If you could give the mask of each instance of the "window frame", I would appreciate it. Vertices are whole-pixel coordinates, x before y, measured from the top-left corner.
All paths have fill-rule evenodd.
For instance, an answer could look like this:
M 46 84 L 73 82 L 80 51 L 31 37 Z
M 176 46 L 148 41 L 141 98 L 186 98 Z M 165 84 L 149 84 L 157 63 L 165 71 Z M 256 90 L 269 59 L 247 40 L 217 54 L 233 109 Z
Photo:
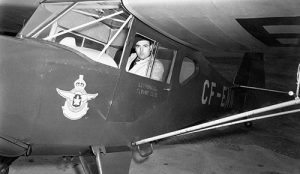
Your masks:
M 139 32 L 135 32 L 133 35 L 132 40 L 132 45 L 130 48 L 130 55 L 135 52 L 134 50 L 135 48 L 134 41 L 137 36 L 140 36 L 148 39 L 152 42 L 153 48 L 152 53 L 154 60 L 151 62 L 153 63 L 152 66 L 150 65 L 151 61 L 148 65 L 148 67 L 151 66 L 151 70 L 150 77 L 146 76 L 137 75 L 137 74 L 125 70 L 126 72 L 132 74 L 148 79 L 166 84 L 171 84 L 171 80 L 173 75 L 174 67 L 177 55 L 178 55 L 178 50 L 177 50 L 173 48 L 175 46 L 170 47 L 168 46 L 172 44 L 166 44 L 164 43 L 162 44 L 157 40 L 151 37 L 146 34 L 143 34 Z M 162 60 L 158 58 L 159 50 L 160 47 L 164 48 L 162 49 L 167 49 L 172 51 L 173 53 L 172 61 L 171 59 L 170 62 L 168 69 L 168 75 L 165 76 L 166 71 L 166 67 L 164 66 L 164 70 L 162 82 L 151 78 L 153 67 L 154 62 L 156 59 L 160 60 Z M 128 60 L 127 59 L 126 66 L 127 67 Z M 162 62 L 161 62 L 163 65 L 165 65 Z M 164 78 L 165 77 L 167 78 Z

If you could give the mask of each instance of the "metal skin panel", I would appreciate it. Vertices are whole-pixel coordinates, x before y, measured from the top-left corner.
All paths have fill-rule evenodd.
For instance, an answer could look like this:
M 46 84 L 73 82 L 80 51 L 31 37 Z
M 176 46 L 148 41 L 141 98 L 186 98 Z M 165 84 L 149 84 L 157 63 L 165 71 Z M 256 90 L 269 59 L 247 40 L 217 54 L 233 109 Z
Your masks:
M 0 76 L 1 86 L 0 90 L 1 104 L 0 122 L 1 132 L 15 138 L 26 142 L 30 140 L 34 122 L 38 114 L 38 110 L 41 92 L 40 93 L 42 77 L 44 75 L 45 59 L 40 59 L 41 56 L 44 56 L 44 49 L 38 44 L 33 44 L 34 47 L 28 46 L 28 42 L 18 39 L 0 36 L 0 48 L 1 52 L 0 63 Z M 0 148 L 0 153 L 5 154 L 5 150 L 4 140 L 0 139 L 1 143 Z M 34 56 L 34 50 L 39 52 L 40 56 Z M 15 153 L 19 154 L 20 152 L 16 151 L 11 153 L 11 155 Z M 11 146 L 6 144 L 9 148 Z M 23 149 L 20 149 L 23 153 Z
M 42 144 L 54 145 L 61 144 L 76 145 L 76 143 L 81 144 L 96 144 L 103 137 L 98 133 L 105 132 L 103 129 L 110 129 L 108 125 L 104 124 L 108 112 L 119 73 L 119 69 L 100 64 L 92 61 L 83 55 L 77 54 L 68 49 L 62 48 L 55 44 L 49 45 L 42 41 L 38 41 L 5 37 L 1 37 L 1 59 L 0 64 L 1 78 L 1 110 L 0 121 L 1 132 L 16 139 L 37 145 Z M 88 101 L 88 113 L 79 120 L 70 120 L 64 116 L 62 108 L 66 99 L 59 95 L 55 88 L 70 91 L 74 88 L 74 83 L 79 77 L 79 75 L 83 75 L 87 85 L 85 89 L 88 93 L 99 93 L 95 99 Z M 5 149 L 3 139 L 1 139 L 0 154 L 6 154 Z M 16 150 L 10 155 L 21 155 Z M 92 139 L 90 135 L 94 136 Z

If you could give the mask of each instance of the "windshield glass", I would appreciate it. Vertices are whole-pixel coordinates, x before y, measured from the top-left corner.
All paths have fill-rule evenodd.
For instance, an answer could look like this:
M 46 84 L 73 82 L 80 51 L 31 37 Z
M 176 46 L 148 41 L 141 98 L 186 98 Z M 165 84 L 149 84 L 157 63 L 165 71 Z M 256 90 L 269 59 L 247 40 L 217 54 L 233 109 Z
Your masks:
M 86 2 L 66 3 L 45 3 L 41 4 L 32 17 L 21 32 L 20 35 L 27 37 L 45 40 L 58 43 L 78 51 L 93 60 L 110 66 L 117 67 L 117 64 L 114 62 L 113 57 L 118 50 L 122 50 L 127 36 L 132 16 L 130 16 L 125 12 L 122 9 L 119 1 L 92 1 L 94 2 L 84 1 Z

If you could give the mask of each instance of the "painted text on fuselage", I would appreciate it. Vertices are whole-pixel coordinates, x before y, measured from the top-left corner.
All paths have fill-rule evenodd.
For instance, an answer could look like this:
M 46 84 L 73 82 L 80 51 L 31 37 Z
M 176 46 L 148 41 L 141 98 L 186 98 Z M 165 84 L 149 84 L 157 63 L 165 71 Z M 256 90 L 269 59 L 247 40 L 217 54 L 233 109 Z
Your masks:
M 227 108 L 231 108 L 233 103 L 234 95 L 234 91 L 233 91 L 228 87 L 227 86 L 223 86 L 220 88 L 215 82 L 207 80 L 205 80 L 203 84 L 202 99 L 201 97 L 202 104 L 209 105 L 210 105 L 213 103 L 217 103 L 220 107 Z

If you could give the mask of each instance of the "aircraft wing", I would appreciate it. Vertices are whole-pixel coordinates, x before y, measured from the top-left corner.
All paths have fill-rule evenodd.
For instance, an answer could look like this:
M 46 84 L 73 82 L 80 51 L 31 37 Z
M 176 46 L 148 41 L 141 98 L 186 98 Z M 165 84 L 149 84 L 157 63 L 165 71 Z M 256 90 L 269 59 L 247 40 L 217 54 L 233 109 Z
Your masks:
M 194 48 L 201 51 L 218 52 L 230 52 L 241 53 L 246 51 L 263 52 L 279 54 L 279 53 L 298 54 L 299 50 L 300 12 L 300 1 L 296 0 L 244 0 L 240 1 L 232 0 L 187 0 L 183 1 L 179 0 L 154 0 L 150 1 L 128 0 L 123 0 L 124 6 L 138 18 L 152 27 L 176 40 L 189 45 Z M 34 11 L 42 0 L 0 0 L 0 32 L 6 32 L 17 33 Z
M 123 0 L 125 7 L 138 18 L 152 27 L 180 42 L 185 43 L 199 50 L 225 52 L 243 52 L 247 51 L 277 53 L 280 51 L 286 51 L 289 53 L 298 53 L 299 49 L 300 14 L 300 1 L 296 0 L 243 0 L 239 1 L 235 0 L 188 0 L 184 1 L 178 0 L 160 0 L 146 1 L 132 0 Z
M 124 7 L 141 20 L 150 26 L 179 42 L 186 44 L 202 52 L 205 57 L 209 60 L 218 71 L 231 81 L 234 77 L 244 52 L 255 52 L 264 53 L 266 81 L 266 87 L 270 89 L 286 90 L 295 90 L 296 86 L 296 78 L 297 68 L 300 61 L 299 57 L 300 45 L 299 41 L 300 25 L 300 0 L 225 0 L 188 0 L 184 1 L 178 0 L 153 0 L 149 1 L 129 0 L 123 0 Z

